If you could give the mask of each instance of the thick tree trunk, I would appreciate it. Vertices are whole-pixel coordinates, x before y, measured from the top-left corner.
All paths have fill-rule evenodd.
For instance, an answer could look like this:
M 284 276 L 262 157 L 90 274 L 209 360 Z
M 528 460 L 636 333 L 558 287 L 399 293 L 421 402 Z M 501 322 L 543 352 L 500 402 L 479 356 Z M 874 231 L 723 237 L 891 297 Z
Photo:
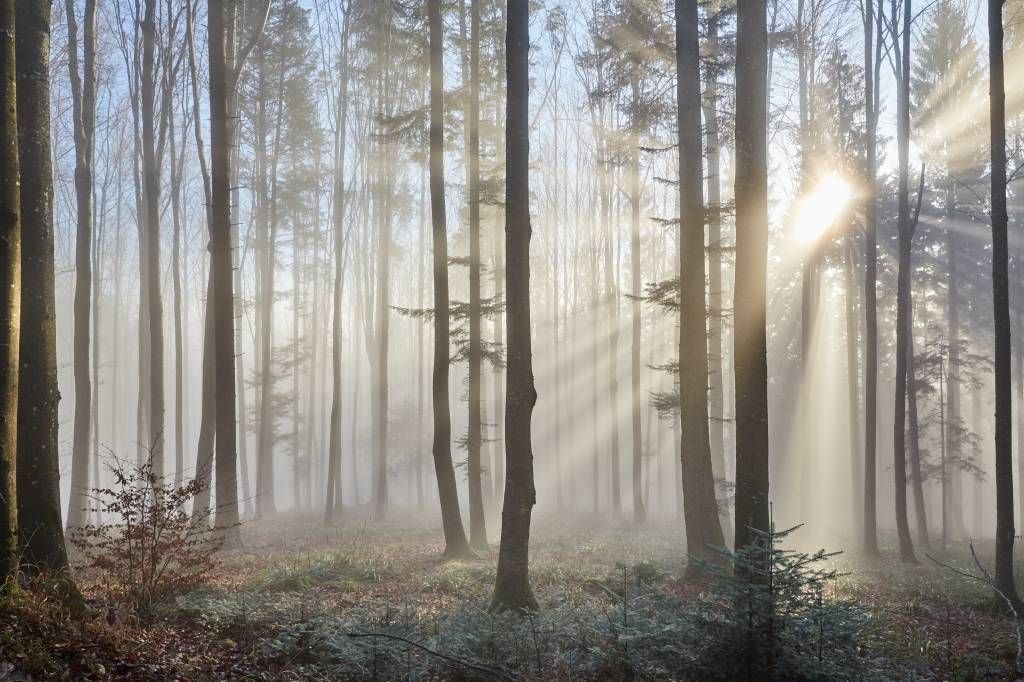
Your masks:
M 440 0 L 428 0 L 428 18 L 430 33 L 430 185 L 432 226 L 435 327 L 432 392 L 434 430 L 432 450 L 440 500 L 446 547 L 444 554 L 449 557 L 468 556 L 471 550 L 462 524 L 455 474 L 451 452 L 451 422 L 449 400 L 449 332 L 450 326 L 448 284 L 447 233 L 444 189 L 443 126 L 444 105 L 443 100 L 443 30 Z
M 68 62 L 72 94 L 72 113 L 74 121 L 76 210 L 77 214 L 75 285 L 73 309 L 73 361 L 75 405 L 72 446 L 71 490 L 66 521 L 68 528 L 80 528 L 86 521 L 86 510 L 89 491 L 89 446 L 91 422 L 90 335 L 90 305 L 92 270 L 91 256 L 92 218 L 93 149 L 95 124 L 95 90 L 96 86 L 95 43 L 96 0 L 86 0 L 83 13 L 82 66 L 80 71 L 78 51 L 78 26 L 74 0 L 66 0 L 66 14 L 68 34 Z
M 531 512 L 536 500 L 534 480 L 531 426 L 531 416 L 537 397 L 533 377 L 530 319 L 530 273 L 529 248 L 531 232 L 529 197 L 529 0 L 509 0 L 506 39 L 507 70 L 506 163 L 506 250 L 507 254 L 508 376 L 505 422 L 506 474 L 499 555 L 494 593 L 491 604 L 491 611 L 510 609 L 536 610 L 538 605 L 529 584 L 529 544 Z
M 236 434 L 234 309 L 232 278 L 229 139 L 227 103 L 229 90 L 233 89 L 235 78 L 227 73 L 226 62 L 225 20 L 234 16 L 234 0 L 209 0 L 209 22 L 208 35 L 210 79 L 211 219 L 211 277 L 213 285 L 213 322 L 216 423 L 216 506 L 215 524 L 224 534 L 226 546 L 236 546 L 240 541 L 238 527 Z
M 708 546 L 721 547 L 724 543 L 716 497 L 709 436 L 707 390 L 708 376 L 705 287 L 705 244 L 702 164 L 693 161 L 702 157 L 698 19 L 697 3 L 676 0 L 676 52 L 678 80 L 677 87 L 677 126 L 679 133 L 679 173 L 680 217 L 679 238 L 680 298 L 679 336 L 678 340 L 682 478 L 687 554 L 698 559 L 708 555 Z M 698 561 L 688 563 L 688 573 L 696 573 L 701 569 Z
M 0 578 L 5 579 L 15 573 L 19 565 L 16 477 L 18 414 L 19 333 L 21 290 L 20 206 L 15 51 L 15 0 L 1 0 L 0 5 L 0 116 L 0 291 L 4 292 L 0 304 L 0 348 L 5 349 L 0 356 Z
M 739 0 L 737 7 L 737 62 L 736 89 L 745 94 L 745 105 L 737 108 L 735 124 L 736 274 L 734 293 L 734 365 L 736 432 L 736 487 L 735 546 L 742 549 L 756 539 L 750 530 L 769 531 L 769 455 L 767 377 L 766 295 L 768 218 L 767 191 L 767 33 L 765 0 Z
M 996 517 L 995 588 L 1020 612 L 1021 604 L 1014 581 L 1013 560 L 1014 528 L 1012 461 L 1011 329 L 1009 312 L 1008 235 L 1005 106 L 1002 0 L 988 0 L 991 157 L 991 206 L 993 246 L 992 261 L 995 349 L 994 357 L 995 413 Z
M 52 211 L 53 182 L 51 170 L 49 68 L 51 2 L 18 3 L 16 10 L 17 114 L 19 125 L 20 193 L 22 239 L 21 268 L 23 274 L 19 349 L 21 368 L 19 380 L 16 478 L 18 523 L 23 571 L 66 571 L 68 564 L 61 518 L 58 431 L 58 372 L 56 346 L 53 216 Z

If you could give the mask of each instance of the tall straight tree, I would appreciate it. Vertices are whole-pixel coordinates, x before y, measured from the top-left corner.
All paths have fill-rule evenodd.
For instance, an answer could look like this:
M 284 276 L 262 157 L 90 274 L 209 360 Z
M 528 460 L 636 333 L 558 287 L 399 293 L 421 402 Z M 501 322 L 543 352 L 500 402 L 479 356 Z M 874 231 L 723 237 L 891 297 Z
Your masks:
M 736 91 L 745 94 L 745 102 L 737 108 L 735 120 L 736 165 L 735 170 L 736 235 L 734 302 L 734 365 L 736 436 L 735 546 L 742 549 L 754 540 L 752 529 L 767 531 L 769 527 L 769 451 L 767 373 L 766 294 L 768 221 L 767 190 L 767 17 L 765 0 L 738 0 L 736 44 Z
M 449 332 L 450 328 L 448 280 L 447 233 L 444 188 L 444 170 L 443 31 L 441 0 L 429 0 L 428 9 L 430 68 L 430 168 L 429 173 L 433 251 L 434 306 L 435 314 L 434 360 L 432 384 L 432 400 L 434 423 L 432 450 L 438 487 L 446 546 L 444 554 L 451 557 L 466 556 L 471 553 L 461 518 L 455 474 L 451 451 L 451 421 L 449 401 Z
M 910 212 L 909 185 L 909 148 L 910 120 L 909 103 L 911 0 L 903 0 L 902 48 L 898 51 L 898 79 L 897 124 L 899 181 L 898 186 L 898 226 L 899 234 L 897 296 L 896 363 L 894 433 L 895 511 L 901 559 L 906 562 L 916 561 L 909 529 L 907 509 L 906 430 L 908 362 L 910 323 L 911 250 L 913 233 Z
M 74 0 L 66 0 L 66 14 L 68 38 L 67 58 L 70 75 L 75 152 L 76 233 L 75 282 L 73 310 L 73 362 L 75 403 L 72 448 L 71 489 L 66 523 L 70 529 L 84 526 L 89 484 L 89 446 L 91 422 L 90 337 L 90 307 L 92 272 L 91 253 L 93 218 L 92 200 L 96 78 L 95 49 L 96 0 L 87 0 L 84 5 L 81 48 L 82 60 L 79 67 L 79 28 Z
M 529 544 L 532 509 L 536 501 L 533 464 L 531 418 L 537 395 L 534 386 L 530 329 L 530 273 L 529 250 L 531 233 L 529 199 L 529 0 L 509 0 L 507 7 L 506 50 L 506 205 L 507 365 L 505 420 L 506 472 L 499 553 L 494 593 L 490 607 L 493 612 L 509 609 L 535 610 L 539 607 L 529 584 Z
M 15 53 L 15 0 L 1 0 L 0 5 L 0 115 L 0 290 L 3 294 L 0 304 L 0 373 L 0 579 L 7 578 L 17 570 L 19 557 L 16 488 L 19 324 L 20 290 L 20 208 Z
M 49 60 L 51 3 L 44 1 L 18 3 L 16 12 L 17 112 L 19 125 L 20 191 L 22 244 L 21 260 L 23 279 L 21 306 L 20 352 L 21 372 L 19 377 L 17 475 L 19 533 L 24 570 L 65 570 L 68 564 L 60 508 L 58 425 L 58 371 L 56 345 L 54 242 L 52 207 L 53 192 L 50 138 Z
M 1003 0 L 988 0 L 991 162 L 991 215 L 993 244 L 992 261 L 995 350 L 994 355 L 995 411 L 996 519 L 995 587 L 1018 613 L 1022 605 L 1016 589 L 1013 567 L 1014 526 L 1012 460 L 1011 328 L 1009 304 L 1007 181 L 1004 63 L 1003 43 L 1004 37 L 1002 10 Z
M 155 476 L 162 476 L 164 472 L 164 420 L 163 317 L 160 284 L 162 273 L 160 263 L 160 167 L 156 147 L 156 84 L 157 80 L 155 51 L 156 45 L 156 0 L 145 0 L 142 24 L 142 47 L 141 104 L 143 171 L 147 265 L 145 287 L 148 308 L 149 398 L 148 442 L 144 444 L 148 450 Z M 171 102 L 165 102 L 163 106 L 171 106 Z
M 230 182 L 230 153 L 227 103 L 229 90 L 235 87 L 238 70 L 228 74 L 225 20 L 234 17 L 234 0 L 210 0 L 208 4 L 208 28 L 211 177 L 211 273 L 213 300 L 212 313 L 213 317 L 216 432 L 215 468 L 217 509 L 214 523 L 225 532 L 225 545 L 232 546 L 239 542 L 238 524 L 236 430 L 234 312 L 231 237 Z
M 863 552 L 869 556 L 878 556 L 877 525 L 877 351 L 877 287 L 876 154 L 876 115 L 873 59 L 874 41 L 874 0 L 865 0 L 863 17 L 864 27 L 865 122 L 866 128 L 865 181 L 866 194 L 864 200 L 865 244 L 864 302 L 865 328 L 864 352 L 865 362 L 864 398 L 865 414 Z
M 472 0 L 470 25 L 470 85 L 468 135 L 468 194 L 470 255 L 469 260 L 470 297 L 468 398 L 469 408 L 468 443 L 468 488 L 470 523 L 470 539 L 473 547 L 485 550 L 488 546 L 483 502 L 481 454 L 482 446 L 481 384 L 482 361 L 480 217 L 480 142 L 479 138 L 480 94 L 480 33 L 481 29 L 480 0 Z
M 679 250 L 680 281 L 678 358 L 681 429 L 681 454 L 684 512 L 688 555 L 699 558 L 703 557 L 708 546 L 722 546 L 724 542 L 715 493 L 708 420 L 708 363 L 706 339 L 705 260 L 701 107 L 698 14 L 697 4 L 691 0 L 675 0 L 676 24 L 677 96 L 677 125 L 679 133 L 679 199 L 680 205 Z M 698 571 L 700 563 L 695 561 L 689 564 L 688 572 Z
M 332 397 L 330 414 L 328 463 L 325 511 L 325 522 L 331 522 L 336 512 L 340 511 L 342 498 L 341 459 L 341 414 L 343 393 L 342 378 L 342 302 L 344 283 L 344 252 L 345 242 L 343 233 L 346 207 L 345 168 L 348 115 L 348 93 L 350 5 L 346 3 L 342 8 L 341 45 L 339 59 L 339 86 L 336 107 L 334 190 L 333 202 L 334 272 L 332 295 Z

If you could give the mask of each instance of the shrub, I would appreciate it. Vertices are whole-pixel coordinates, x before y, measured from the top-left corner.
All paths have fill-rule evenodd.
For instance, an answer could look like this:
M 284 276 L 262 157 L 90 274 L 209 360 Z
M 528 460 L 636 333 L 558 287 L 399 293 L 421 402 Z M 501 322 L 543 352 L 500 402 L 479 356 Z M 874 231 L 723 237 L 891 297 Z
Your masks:
M 211 528 L 207 522 L 209 514 L 195 523 L 188 510 L 204 486 L 197 478 L 178 485 L 155 474 L 150 457 L 145 463 L 129 465 L 117 459 L 110 468 L 114 477 L 113 487 L 93 489 L 92 496 L 97 505 L 91 512 L 101 520 L 72 531 L 71 541 L 82 553 L 85 565 L 103 574 L 116 597 L 142 619 L 151 615 L 152 607 L 184 588 L 200 582 L 216 564 L 214 556 L 222 543 L 223 529 Z

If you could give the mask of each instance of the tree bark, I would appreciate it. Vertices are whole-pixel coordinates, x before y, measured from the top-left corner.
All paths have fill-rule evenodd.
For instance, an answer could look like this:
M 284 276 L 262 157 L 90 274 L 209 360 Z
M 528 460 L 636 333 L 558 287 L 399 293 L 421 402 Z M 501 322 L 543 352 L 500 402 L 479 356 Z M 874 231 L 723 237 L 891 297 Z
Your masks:
M 1014 583 L 1013 560 L 1014 526 L 1012 460 L 1011 326 L 1009 310 L 1007 180 L 1005 105 L 1002 0 L 988 0 L 990 89 L 991 173 L 991 211 L 993 244 L 992 261 L 995 349 L 994 357 L 995 413 L 996 517 L 995 587 L 1019 611 L 1022 605 Z
M 531 232 L 529 202 L 529 0 L 509 0 L 506 35 L 507 83 L 506 148 L 506 220 L 508 351 L 507 395 L 505 418 L 506 473 L 499 554 L 494 594 L 491 603 L 492 612 L 509 609 L 536 610 L 538 605 L 529 584 L 529 543 L 531 512 L 536 500 L 531 439 L 531 416 L 537 397 L 533 377 L 530 325 L 530 273 L 529 248 Z
M 911 254 L 913 231 L 910 214 L 909 187 L 909 146 L 910 124 L 909 97 L 911 0 L 904 0 L 904 13 L 902 39 L 902 53 L 897 60 L 901 74 L 898 80 L 897 132 L 898 144 L 898 217 L 899 239 L 898 253 L 895 411 L 893 436 L 894 444 L 895 512 L 901 560 L 908 563 L 915 563 L 913 544 L 910 536 L 907 509 L 906 432 L 908 336 L 910 312 Z
M 703 201 L 703 166 L 698 162 L 702 157 L 698 14 L 697 3 L 686 0 L 676 0 L 677 118 L 679 141 L 679 181 L 680 215 L 679 238 L 680 298 L 678 339 L 682 480 L 687 553 L 698 560 L 709 555 L 708 547 L 721 547 L 724 543 L 715 491 L 708 421 L 708 368 L 706 330 L 704 206 Z M 690 561 L 686 572 L 694 574 L 701 570 L 699 561 Z
M 21 236 L 15 52 L 15 0 L 1 0 L 0 5 L 0 116 L 0 291 L 4 292 L 0 304 L 0 346 L 4 351 L 0 356 L 0 578 L 6 579 L 17 571 L 19 561 L 16 483 L 19 349 L 21 282 Z
M 19 3 L 16 8 L 17 116 L 19 124 L 20 194 L 22 237 L 21 268 L 23 274 L 19 349 L 21 368 L 19 380 L 16 478 L 19 531 L 23 571 L 66 571 L 68 563 L 61 517 L 58 430 L 58 371 L 56 345 L 53 214 L 52 209 L 53 186 L 51 162 L 50 127 L 49 62 L 51 3 L 47 2 Z
M 432 227 L 435 328 L 432 389 L 434 428 L 432 451 L 439 494 L 446 547 L 443 555 L 449 557 L 467 556 L 471 553 L 462 523 L 454 468 L 451 453 L 451 422 L 449 400 L 449 313 L 447 235 L 444 187 L 443 128 L 444 105 L 443 100 L 443 30 L 440 0 L 429 0 L 428 15 L 430 34 L 430 186 Z
M 236 78 L 228 76 L 226 64 L 225 18 L 234 16 L 234 0 L 209 0 L 208 40 L 210 77 L 211 219 L 211 273 L 213 296 L 214 381 L 216 420 L 216 507 L 215 524 L 224 535 L 226 546 L 231 547 L 240 543 L 238 528 L 236 433 L 234 309 L 232 278 L 229 136 L 227 109 L 228 91 L 234 88 Z
M 737 92 L 745 93 L 746 105 L 737 108 L 735 124 L 736 270 L 734 293 L 734 365 L 736 432 L 736 487 L 735 546 L 741 549 L 755 540 L 752 530 L 767 532 L 769 528 L 769 453 L 767 375 L 766 295 L 768 219 L 767 210 L 767 33 L 765 0 L 737 0 Z
M 89 490 L 89 446 L 91 423 L 91 384 L 89 362 L 92 265 L 91 261 L 92 219 L 93 152 L 95 121 L 95 93 L 96 85 L 95 42 L 96 0 L 86 0 L 83 15 L 82 66 L 80 71 L 78 51 L 78 27 L 74 0 L 66 0 L 66 13 L 68 36 L 68 59 L 72 96 L 72 112 L 74 123 L 76 213 L 77 211 L 75 286 L 73 309 L 73 365 L 75 393 L 75 408 L 73 429 L 71 487 L 67 519 L 67 528 L 79 528 L 85 524 Z

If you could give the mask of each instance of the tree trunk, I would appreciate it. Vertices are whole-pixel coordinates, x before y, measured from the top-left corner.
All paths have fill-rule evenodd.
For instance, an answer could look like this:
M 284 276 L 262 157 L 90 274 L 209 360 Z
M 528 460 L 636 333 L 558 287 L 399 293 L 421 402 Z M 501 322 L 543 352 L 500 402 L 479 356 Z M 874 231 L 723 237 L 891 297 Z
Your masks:
M 901 560 L 910 563 L 916 562 L 909 530 L 907 511 L 906 430 L 908 340 L 910 309 L 912 231 L 909 196 L 909 100 L 911 0 L 904 0 L 904 14 L 901 59 L 897 59 L 901 73 L 898 85 L 898 150 L 899 162 L 898 207 L 899 243 L 898 252 L 896 370 L 894 433 L 895 512 Z
M 1007 189 L 1005 111 L 1002 0 L 988 0 L 990 89 L 991 173 L 991 206 L 993 245 L 992 266 L 995 344 L 994 363 L 995 403 L 996 515 L 995 588 L 1020 612 L 1021 603 L 1014 581 L 1013 560 L 1014 526 L 1012 464 L 1011 331 L 1009 310 Z
M 708 555 L 708 546 L 721 547 L 724 543 L 716 497 L 709 436 L 707 390 L 708 376 L 705 287 L 705 245 L 702 164 L 693 161 L 702 157 L 698 19 L 697 3 L 675 0 L 677 78 L 677 126 L 679 133 L 679 193 L 680 197 L 679 258 L 680 275 L 679 324 L 679 392 L 680 398 L 682 479 L 687 551 L 690 556 L 700 559 Z M 693 574 L 701 570 L 699 561 L 690 561 L 687 572 Z
M 89 490 L 89 448 L 91 421 L 90 336 L 90 305 L 92 270 L 91 256 L 92 222 L 93 151 L 95 122 L 95 91 L 96 85 L 95 42 L 96 0 L 86 0 L 83 14 L 82 67 L 80 72 L 78 50 L 78 27 L 74 0 L 66 0 L 66 14 L 68 34 L 68 59 L 72 96 L 72 113 L 74 121 L 76 210 L 77 214 L 75 282 L 73 310 L 73 359 L 75 406 L 72 447 L 71 489 L 67 519 L 67 528 L 79 528 L 85 524 Z
M 468 487 L 471 545 L 477 549 L 486 549 L 488 545 L 483 503 L 481 453 L 482 445 L 482 401 L 481 382 L 482 360 L 480 218 L 479 120 L 480 98 L 480 0 L 471 0 L 469 136 L 469 183 L 469 195 L 468 199 L 470 243 L 469 265 L 470 293 L 468 396 L 469 405 L 468 446 Z
M 342 41 L 339 66 L 339 89 L 336 104 L 337 117 L 336 124 L 333 210 L 334 226 L 334 273 L 332 295 L 332 397 L 330 420 L 327 485 L 325 509 L 325 522 L 330 523 L 342 507 L 341 448 L 341 419 L 343 395 L 342 374 L 342 307 L 344 272 L 344 223 L 347 204 L 345 193 L 345 167 L 348 115 L 348 39 L 349 15 L 346 10 L 341 29 Z
M 234 89 L 236 77 L 227 73 L 225 20 L 234 17 L 234 0 L 209 0 L 209 22 L 208 35 L 210 80 L 211 218 L 211 274 L 213 298 L 213 321 L 216 427 L 216 508 L 215 525 L 224 533 L 226 545 L 230 547 L 240 543 L 238 527 L 236 434 L 234 309 L 232 278 L 229 136 L 227 103 L 229 90 Z
M 20 206 L 15 51 L 15 0 L 1 0 L 0 5 L 0 132 L 0 252 L 0 289 L 4 292 L 0 307 L 0 348 L 6 349 L 0 356 L 0 577 L 7 578 L 16 572 L 19 562 L 16 480 L 19 349 L 21 282 Z
M 877 117 L 874 99 L 873 35 L 874 31 L 874 1 L 864 3 L 864 48 L 866 151 L 865 186 L 867 190 L 864 202 L 865 242 L 864 306 L 865 326 L 864 406 L 865 422 L 864 453 L 864 487 L 863 552 L 870 557 L 878 556 L 877 529 L 877 300 L 876 149 L 876 133 Z
M 739 0 L 737 7 L 737 62 L 736 89 L 748 98 L 745 106 L 737 108 L 735 124 L 736 274 L 734 293 L 734 365 L 736 432 L 736 486 L 735 547 L 742 548 L 756 540 L 752 530 L 769 531 L 769 452 L 768 429 L 766 308 L 767 246 L 768 229 L 767 194 L 767 33 L 765 0 Z
M 432 392 L 434 427 L 432 450 L 438 487 L 446 545 L 444 555 L 448 557 L 463 557 L 471 553 L 462 523 L 455 474 L 451 452 L 451 422 L 449 400 L 449 313 L 447 235 L 444 188 L 443 127 L 443 30 L 440 0 L 429 0 L 428 15 L 430 34 L 430 185 L 432 226 L 435 327 Z
M 49 61 L 51 8 L 49 2 L 20 3 L 16 7 L 17 116 L 19 124 L 20 192 L 22 241 L 21 264 L 23 279 L 21 294 L 20 363 L 16 474 L 18 526 L 24 571 L 66 571 L 68 563 L 61 520 L 58 430 L 58 370 L 56 348 L 54 250 L 50 129 Z
M 634 518 L 635 523 L 645 523 L 646 515 L 641 490 L 641 483 L 643 459 L 641 408 L 642 402 L 640 350 L 641 352 L 641 266 L 640 215 L 640 163 L 639 159 L 640 127 L 638 110 L 640 106 L 640 82 L 635 72 L 631 79 L 631 91 L 634 110 L 631 123 L 630 176 L 629 180 L 631 220 L 630 224 L 631 264 L 631 286 L 634 297 L 632 301 L 631 376 L 632 466 L 632 487 Z M 703 179 L 701 171 L 701 215 L 699 221 L 701 237 L 700 242 L 701 273 L 700 292 L 704 291 L 703 208 L 702 183 Z M 702 296 L 700 318 L 702 343 L 706 343 L 703 332 L 706 327 Z M 699 121 L 699 69 L 694 65 L 697 82 L 697 116 Z M 697 155 L 693 158 L 701 158 L 700 125 L 698 121 Z M 706 356 L 705 352 L 705 375 L 703 381 L 706 393 Z M 705 422 L 706 418 L 706 401 L 705 397 Z M 714 486 L 712 478 L 712 496 Z
M 908 384 L 909 435 L 911 451 L 911 468 L 918 542 L 925 552 L 931 552 L 924 494 L 924 485 L 921 460 L 915 357 L 915 345 L 913 333 L 913 317 L 912 313 L 908 322 L 908 353 L 907 362 Z M 911 304 L 911 313 L 914 311 Z
M 507 609 L 536 610 L 538 605 L 530 587 L 528 574 L 530 523 L 532 508 L 536 502 L 531 439 L 531 417 L 537 396 L 534 386 L 530 329 L 530 274 L 529 247 L 531 234 L 529 202 L 529 0 L 509 0 L 506 36 L 507 72 L 506 159 L 506 220 L 508 352 L 507 395 L 505 419 L 506 473 L 499 554 L 494 594 L 490 605 L 493 612 Z

